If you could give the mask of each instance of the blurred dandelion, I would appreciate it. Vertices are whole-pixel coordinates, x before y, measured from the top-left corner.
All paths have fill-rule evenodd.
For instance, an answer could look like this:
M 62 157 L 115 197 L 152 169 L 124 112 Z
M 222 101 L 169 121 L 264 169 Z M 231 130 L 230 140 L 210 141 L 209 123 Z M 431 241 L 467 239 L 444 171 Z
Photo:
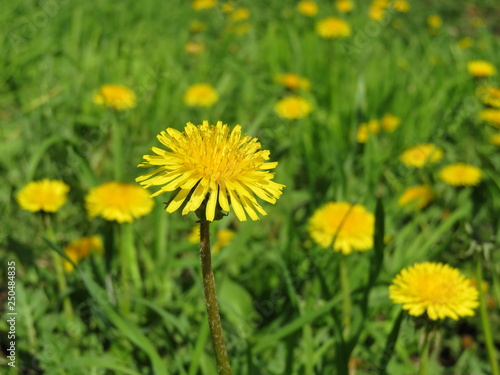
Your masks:
M 287 88 L 291 90 L 309 90 L 310 86 L 310 83 L 308 79 L 293 73 L 282 73 L 275 76 L 275 82 L 281 84 Z
M 422 168 L 429 165 L 439 162 L 443 157 L 443 153 L 442 149 L 432 144 L 422 144 L 410 148 L 406 150 L 402 153 L 400 158 L 403 164 L 409 167 L 418 168 Z
M 354 5 L 354 4 L 352 0 L 337 0 L 335 3 L 335 5 L 338 11 L 343 13 L 347 13 L 351 11 L 353 9 Z
M 482 173 L 481 169 L 469 164 L 463 163 L 455 163 L 444 167 L 440 170 L 439 175 L 440 179 L 449 185 L 454 186 L 474 186 L 479 184 L 482 178 Z
M 27 184 L 17 195 L 17 201 L 21 208 L 34 212 L 42 211 L 49 213 L 54 213 L 58 211 L 62 205 L 66 203 L 67 199 L 67 195 L 70 189 L 68 185 L 61 181 L 45 179 L 40 181 L 33 181 Z
M 150 213 L 153 207 L 154 202 L 142 188 L 134 184 L 115 182 L 108 182 L 92 189 L 90 191 L 85 198 L 85 205 L 90 218 L 99 216 L 108 221 L 116 221 L 119 223 L 131 223 L 136 219 Z
M 313 240 L 323 248 L 332 247 L 334 251 L 340 252 L 344 254 L 349 254 L 355 251 L 365 251 L 371 249 L 373 246 L 374 225 L 375 219 L 373 214 L 367 211 L 365 207 L 361 205 L 355 205 L 345 202 L 330 202 L 317 209 L 309 221 L 308 230 Z
M 483 110 L 482 110 L 479 115 L 479 119 L 484 121 L 488 123 L 490 125 L 496 128 L 500 128 L 500 109 L 488 108 Z
M 319 21 L 316 26 L 316 31 L 318 35 L 324 38 L 330 39 L 341 38 L 349 37 L 352 32 L 350 25 L 342 19 L 334 17 L 330 17 Z
M 188 106 L 193 107 L 210 107 L 218 101 L 218 94 L 214 87 L 208 84 L 201 83 L 199 84 L 195 84 L 189 87 L 186 91 L 184 95 L 184 101 Z
M 216 6 L 217 2 L 216 0 L 194 0 L 192 3 L 192 7 L 193 9 L 198 11 L 204 9 L 208 9 L 212 8 Z
M 280 100 L 275 104 L 274 108 L 279 117 L 288 120 L 294 120 L 306 117 L 312 111 L 312 107 L 310 103 L 305 99 L 301 97 L 297 96 L 289 96 Z
M 297 5 L 297 11 L 301 14 L 310 17 L 314 17 L 318 12 L 318 7 L 315 1 L 304 0 L 300 1 Z
M 99 236 L 92 236 L 90 237 L 83 237 L 72 242 L 64 248 L 64 252 L 71 261 L 63 260 L 63 264 L 65 272 L 68 273 L 72 272 L 74 268 L 73 264 L 78 264 L 82 260 L 90 256 L 92 252 L 102 253 L 104 249 L 102 241 Z
M 474 61 L 470 61 L 467 65 L 467 69 L 470 75 L 477 78 L 482 78 L 491 76 L 495 74 L 496 70 L 495 66 L 488 62 L 483 60 L 476 60 Z
M 380 128 L 380 124 L 379 120 L 373 119 L 365 123 L 360 124 L 357 131 L 356 139 L 358 143 L 365 143 L 367 142 L 370 135 L 371 134 L 376 134 L 379 132 Z
M 485 104 L 495 108 L 500 108 L 500 88 L 496 87 L 488 86 L 480 86 L 476 91 L 477 97 Z M 500 115 L 497 116 L 500 118 Z
M 136 105 L 136 97 L 133 91 L 126 87 L 121 85 L 112 84 L 108 84 L 102 86 L 94 95 L 93 99 L 95 104 L 101 105 L 108 108 L 119 111 L 134 108 Z
M 415 185 L 407 188 L 400 197 L 398 201 L 398 205 L 413 209 L 418 210 L 423 208 L 429 204 L 433 200 L 434 196 L 433 190 L 429 186 L 425 185 Z

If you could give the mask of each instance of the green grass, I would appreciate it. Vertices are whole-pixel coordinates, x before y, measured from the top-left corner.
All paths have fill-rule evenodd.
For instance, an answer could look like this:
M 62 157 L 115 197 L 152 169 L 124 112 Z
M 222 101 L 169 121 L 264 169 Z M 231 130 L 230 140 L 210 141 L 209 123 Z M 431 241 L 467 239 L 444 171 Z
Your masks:
M 238 234 L 213 260 L 226 343 L 235 375 L 346 374 L 349 357 L 360 359 L 355 373 L 417 373 L 421 328 L 388 299 L 388 284 L 401 269 L 421 260 L 444 261 L 474 278 L 478 258 L 489 287 L 485 297 L 497 304 L 486 309 L 497 355 L 500 359 L 499 269 L 500 154 L 487 140 L 495 129 L 476 120 L 483 105 L 474 95 L 478 83 L 467 74 L 466 63 L 481 58 L 500 67 L 498 52 L 500 44 L 494 16 L 500 9 L 493 0 L 478 7 L 464 1 L 426 4 L 412 1 L 410 13 L 393 13 L 383 25 L 368 19 L 368 6 L 360 3 L 351 14 L 341 16 L 353 26 L 353 36 L 345 40 L 326 41 L 315 35 L 314 21 L 296 13 L 294 2 L 236 2 L 251 9 L 250 33 L 239 36 L 226 33 L 227 17 L 217 8 L 195 12 L 187 1 L 111 1 L 75 2 L 55 0 L 4 3 L 0 17 L 2 45 L 0 79 L 0 171 L 4 182 L 0 186 L 0 243 L 2 306 L 6 304 L 7 261 L 16 261 L 17 367 L 7 373 L 46 374 L 216 374 L 216 369 L 206 319 L 197 246 L 187 240 L 197 216 L 166 213 L 162 210 L 166 195 L 156 198 L 154 212 L 132 224 L 131 232 L 141 277 L 141 287 L 121 277 L 118 249 L 123 228 L 100 219 L 88 220 L 83 201 L 90 188 L 113 179 L 117 162 L 125 182 L 132 182 L 142 171 L 135 167 L 152 146 L 160 146 L 154 136 L 169 126 L 181 131 L 187 122 L 222 121 L 230 125 L 241 124 L 245 133 L 258 138 L 278 164 L 275 180 L 287 186 L 276 205 L 264 205 L 269 215 L 256 222 L 238 222 L 233 214 L 212 226 L 213 234 L 226 227 Z M 375 250 L 346 256 L 344 265 L 351 291 L 350 336 L 343 337 L 339 254 L 317 247 L 308 236 L 307 223 L 316 208 L 329 201 L 345 201 L 362 204 L 377 215 Z M 430 353 L 428 374 L 491 374 L 479 312 L 474 317 L 442 323 L 440 342 Z M 40 216 L 21 209 L 14 198 L 26 183 L 44 178 L 61 179 L 71 186 L 69 201 L 53 218 L 55 241 L 47 241 Z M 86 259 L 67 278 L 75 319 L 66 318 L 51 255 L 78 237 L 96 234 L 104 238 L 106 254 Z M 315 107 L 309 117 L 290 123 L 274 114 L 273 104 L 287 93 L 273 81 L 275 74 L 291 71 L 310 79 L 312 90 L 304 95 Z M 106 82 L 126 85 L 137 93 L 137 108 L 113 115 L 92 102 L 93 92 Z M 441 166 L 460 160 L 483 168 L 484 180 L 479 187 L 456 189 L 446 185 L 436 177 Z M 404 149 L 428 141 L 445 149 L 442 162 L 419 171 L 406 168 L 398 158 Z M 407 214 L 396 202 L 405 188 L 425 181 L 432 183 L 437 199 L 425 210 Z M 364 145 L 356 143 L 356 128 L 361 122 L 381 117 L 389 111 L 403 120 L 395 133 L 381 133 Z M 217 88 L 221 100 L 208 109 L 189 109 L 182 100 L 186 87 L 197 82 L 208 82 Z M 111 128 L 117 124 L 124 136 L 121 160 L 112 157 Z M 426 17 L 433 13 L 442 15 L 444 23 L 437 35 L 428 35 Z M 184 46 L 190 39 L 204 42 L 207 51 L 197 57 L 185 53 Z M 5 366 L 7 321 L 0 320 L 1 364 Z M 329 1 L 320 1 L 320 18 L 338 13 Z M 208 24 L 205 32 L 190 34 L 189 24 L 196 19 Z M 467 35 L 474 39 L 473 47 L 461 51 L 456 42 Z M 485 26 L 470 26 L 473 12 L 484 18 Z M 466 349 L 460 342 L 465 335 L 472 336 L 475 345 Z M 115 285 L 115 302 L 106 291 L 108 283 Z M 391 240 L 383 245 L 384 232 Z

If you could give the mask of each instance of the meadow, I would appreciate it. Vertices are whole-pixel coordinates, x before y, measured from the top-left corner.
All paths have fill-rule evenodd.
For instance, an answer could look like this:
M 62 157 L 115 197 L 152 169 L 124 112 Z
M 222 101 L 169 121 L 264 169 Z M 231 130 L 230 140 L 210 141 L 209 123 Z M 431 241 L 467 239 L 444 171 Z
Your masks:
M 115 1 L 24 0 L 3 3 L 0 21 L 2 43 L 0 79 L 0 170 L 4 182 L 0 186 L 0 374 L 145 374 L 214 375 L 218 373 L 205 303 L 200 257 L 199 224 L 216 204 L 211 229 L 212 260 L 225 344 L 234 375 L 499 374 L 500 346 L 500 107 L 498 2 L 494 1 L 285 1 Z M 236 188 L 215 202 L 195 178 L 184 203 L 169 191 L 149 199 L 166 181 L 150 188 L 141 176 L 154 170 L 136 166 L 165 156 L 154 147 L 169 150 L 155 138 L 169 127 L 169 143 L 188 136 L 187 123 L 200 124 L 236 126 L 270 152 L 266 177 L 260 171 L 258 186 L 269 186 L 269 177 L 279 187 L 251 189 L 267 214 L 263 214 L 245 187 Z M 205 145 L 188 142 L 181 159 L 198 173 Z M 219 154 L 223 164 L 240 166 L 238 148 L 232 158 Z M 401 271 L 423 264 L 426 272 L 412 278 Z M 59 185 L 29 185 L 46 179 Z M 446 264 L 446 270 L 432 268 L 431 264 Z M 395 286 L 398 274 L 407 280 Z

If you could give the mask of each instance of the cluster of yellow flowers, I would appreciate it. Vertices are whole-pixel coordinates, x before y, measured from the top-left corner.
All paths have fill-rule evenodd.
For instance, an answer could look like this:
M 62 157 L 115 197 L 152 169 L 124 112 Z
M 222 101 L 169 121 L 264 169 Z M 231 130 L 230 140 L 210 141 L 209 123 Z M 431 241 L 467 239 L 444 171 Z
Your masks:
M 399 126 L 401 122 L 400 118 L 390 113 L 386 113 L 380 120 L 374 119 L 369 121 L 365 123 L 360 124 L 357 131 L 356 139 L 358 143 L 366 143 L 368 140 L 370 135 L 379 133 L 381 129 L 386 132 L 392 132 L 396 130 Z
M 401 12 L 408 12 L 410 9 L 410 3 L 406 0 L 392 0 L 394 1 L 386 0 L 373 0 L 370 6 L 369 12 L 369 16 L 372 20 L 379 21 L 383 19 L 388 12 L 394 12 L 392 11 Z

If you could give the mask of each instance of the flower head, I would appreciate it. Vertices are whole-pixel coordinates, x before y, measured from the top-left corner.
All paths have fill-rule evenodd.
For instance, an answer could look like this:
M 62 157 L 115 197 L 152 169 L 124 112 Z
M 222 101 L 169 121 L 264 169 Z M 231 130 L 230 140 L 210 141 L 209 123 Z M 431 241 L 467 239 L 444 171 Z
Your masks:
M 392 6 L 393 6 L 394 9 L 399 12 L 408 12 L 410 8 L 410 5 L 408 1 L 406 0 L 395 0 Z
M 498 87 L 485 86 L 481 86 L 476 90 L 476 94 L 484 104 L 489 105 L 496 108 L 500 108 L 500 88 Z M 499 117 L 500 119 L 500 114 Z
M 109 84 L 102 86 L 94 95 L 94 103 L 107 107 L 114 110 L 124 110 L 134 108 L 136 105 L 136 97 L 133 91 L 126 87 L 121 85 Z
M 223 230 L 218 231 L 216 235 L 217 240 L 215 244 L 213 249 L 214 253 L 219 253 L 222 247 L 224 247 L 230 245 L 235 236 L 235 232 L 232 231 L 228 229 L 221 229 Z
M 293 73 L 284 73 L 282 74 L 278 74 L 275 78 L 275 82 L 281 84 L 287 88 L 291 90 L 300 90 L 298 89 L 308 90 L 310 87 L 310 83 L 308 79 L 299 76 Z
M 344 13 L 350 12 L 353 9 L 354 5 L 352 0 L 337 0 L 335 3 L 335 5 L 338 11 Z
M 90 256 L 91 252 L 96 252 L 101 253 L 103 250 L 103 244 L 101 238 L 98 236 L 93 236 L 89 237 L 83 237 L 70 243 L 69 245 L 64 248 L 64 252 L 69 259 L 75 264 L 76 264 L 81 260 Z M 66 273 L 72 272 L 74 267 L 72 263 L 64 259 L 63 263 L 64 269 Z
M 188 106 L 193 107 L 209 107 L 218 101 L 218 96 L 217 92 L 214 87 L 208 84 L 200 83 L 202 84 L 195 84 L 189 87 L 186 91 L 184 95 L 184 101 Z
M 360 124 L 358 128 L 357 133 L 356 139 L 358 143 L 366 143 L 368 139 L 370 134 L 377 134 L 380 130 L 380 124 L 379 120 L 370 120 L 370 121 Z
M 193 0 L 192 5 L 192 7 L 193 9 L 198 11 L 199 10 L 212 8 L 216 6 L 217 1 L 215 0 Z
M 257 139 L 242 135 L 241 126 L 237 125 L 232 131 L 220 121 L 214 126 L 204 120 L 203 125 L 196 126 L 189 122 L 182 133 L 172 128 L 168 128 L 157 136 L 158 140 L 171 151 L 170 152 L 153 146 L 152 151 L 157 155 L 144 155 L 145 161 L 139 167 L 157 166 L 157 169 L 136 179 L 145 188 L 162 185 L 160 189 L 153 196 L 166 192 L 175 191 L 165 210 L 170 213 L 183 206 L 182 215 L 205 207 L 207 221 L 212 221 L 218 217 L 219 207 L 225 211 L 230 211 L 231 205 L 239 221 L 246 221 L 246 213 L 253 220 L 259 220 L 256 210 L 263 215 L 267 215 L 253 195 L 274 204 L 281 194 L 284 186 L 273 181 L 274 174 L 268 172 L 277 166 L 278 162 L 267 162 L 270 152 L 262 149 Z
M 41 211 L 53 213 L 57 212 L 60 208 L 67 200 L 67 195 L 70 189 L 63 181 L 45 179 L 40 181 L 34 181 L 27 184 L 17 195 L 17 200 L 21 208 L 34 212 Z
M 491 144 L 498 146 L 500 146 L 500 133 L 498 133 L 490 136 L 489 140 Z
M 437 29 L 441 27 L 442 23 L 443 22 L 441 17 L 439 15 L 433 14 L 434 15 L 430 15 L 427 19 L 427 22 L 428 26 L 432 29 Z
M 482 173 L 480 169 L 472 165 L 467 164 L 463 163 L 456 163 L 446 166 L 440 170 L 439 175 L 442 181 L 443 181 L 449 185 L 456 186 L 475 186 L 479 184 L 482 178 Z
M 367 211 L 365 207 L 361 205 L 355 205 L 345 202 L 329 202 L 315 211 L 309 222 L 309 232 L 314 241 L 324 248 L 333 247 L 334 251 L 350 254 L 355 250 L 360 251 L 370 250 L 373 246 L 374 223 L 375 221 L 373 214 Z
M 470 74 L 474 77 L 488 77 L 494 75 L 496 72 L 496 68 L 490 63 L 486 61 L 480 60 L 476 60 L 474 61 L 470 61 L 467 65 L 467 69 L 469 73 Z
M 408 187 L 399 198 L 398 203 L 400 206 L 404 206 L 413 209 L 418 210 L 423 208 L 429 204 L 434 198 L 434 194 L 431 188 L 426 185 L 415 185 L 417 186 Z
M 415 168 L 422 168 L 431 164 L 438 162 L 442 159 L 443 155 L 442 149 L 432 144 L 422 144 L 410 148 L 403 152 L 401 156 L 401 161 L 407 166 Z
M 142 188 L 134 184 L 115 182 L 108 182 L 92 189 L 90 191 L 85 198 L 85 204 L 90 218 L 100 216 L 106 220 L 111 221 L 116 221 L 120 223 L 130 222 L 151 212 L 154 202 Z
M 297 96 L 289 96 L 282 99 L 275 104 L 275 110 L 279 117 L 289 120 L 293 120 L 303 118 L 307 116 L 312 111 L 312 107 L 310 103 L 305 99 L 301 97 Z
M 461 317 L 474 316 L 474 310 L 478 305 L 478 290 L 471 285 L 469 280 L 456 269 L 441 263 L 425 262 L 416 264 L 403 270 L 393 279 L 392 284 L 389 288 L 389 296 L 394 303 L 403 304 L 403 309 L 407 310 L 411 316 L 419 316 L 426 314 L 432 321 L 449 317 L 455 320 Z
M 302 0 L 304 1 L 300 1 L 297 5 L 297 11 L 303 15 L 307 16 L 312 17 L 316 15 L 318 11 L 318 7 L 316 3 L 316 2 L 308 0 Z
M 396 130 L 399 126 L 402 120 L 398 117 L 389 113 L 386 113 L 380 121 L 382 127 L 384 131 L 388 132 L 392 132 Z
M 349 37 L 352 33 L 350 25 L 345 21 L 339 18 L 333 17 L 328 17 L 318 22 L 316 26 L 316 30 L 317 34 L 324 38 L 331 39 L 338 38 L 342 38 Z
M 230 14 L 230 20 L 233 22 L 237 22 L 245 20 L 249 18 L 250 16 L 250 10 L 247 8 L 239 8 L 235 10 Z
M 500 128 L 500 109 L 487 108 L 487 109 L 482 110 L 479 115 L 480 119 L 497 128 Z
M 201 42 L 191 41 L 185 44 L 185 51 L 190 54 L 193 55 L 197 55 L 203 53 L 205 50 L 205 44 Z

